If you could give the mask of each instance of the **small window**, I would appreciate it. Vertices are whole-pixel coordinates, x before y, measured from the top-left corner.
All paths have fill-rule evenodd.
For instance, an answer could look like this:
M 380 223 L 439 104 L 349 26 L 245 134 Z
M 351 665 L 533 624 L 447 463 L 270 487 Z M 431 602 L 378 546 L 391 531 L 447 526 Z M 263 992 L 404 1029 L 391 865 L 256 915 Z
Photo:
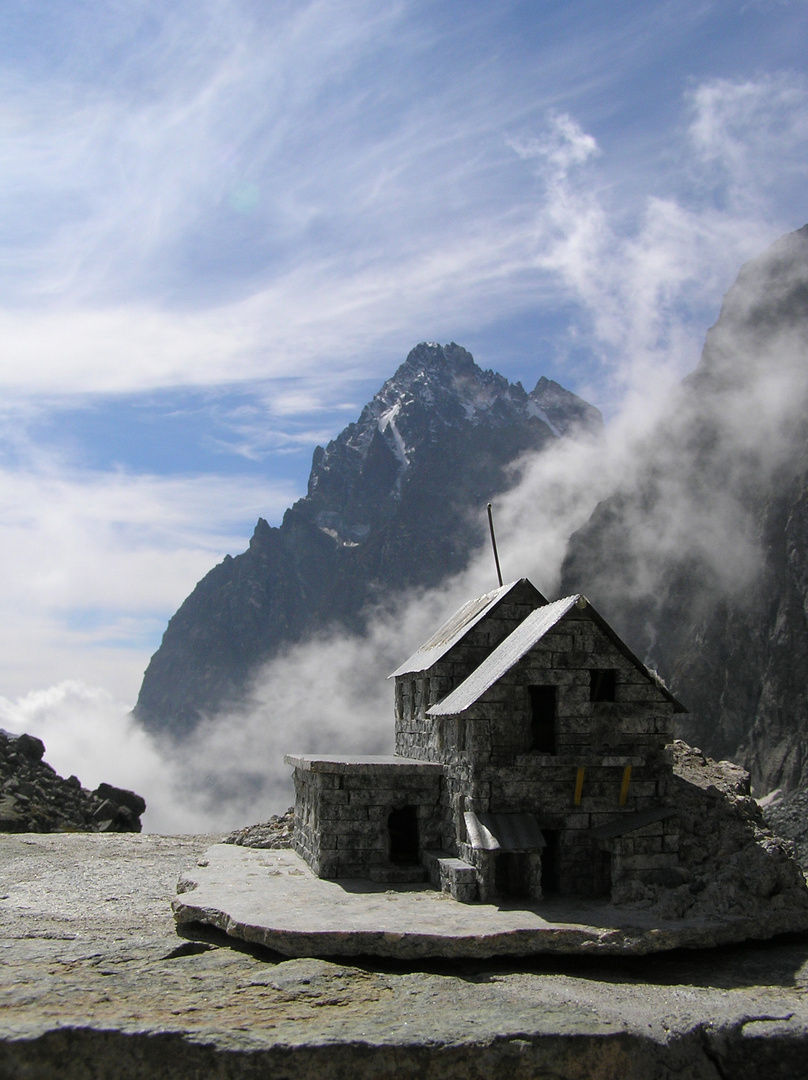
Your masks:
M 556 742 L 557 688 L 553 686 L 529 686 L 530 720 L 530 750 L 537 753 L 556 754 Z
M 615 669 L 590 669 L 590 702 L 616 702 L 617 671 Z

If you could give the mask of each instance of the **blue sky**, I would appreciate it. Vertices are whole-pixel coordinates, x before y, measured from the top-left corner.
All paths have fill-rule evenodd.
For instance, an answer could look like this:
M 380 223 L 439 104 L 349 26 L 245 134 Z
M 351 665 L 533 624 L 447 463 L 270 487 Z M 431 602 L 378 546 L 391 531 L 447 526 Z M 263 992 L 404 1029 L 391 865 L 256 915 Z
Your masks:
M 0 693 L 10 700 L 76 678 L 130 704 L 168 618 L 198 579 L 227 552 L 243 551 L 259 513 L 274 523 L 304 489 L 313 447 L 338 433 L 419 340 L 458 341 L 482 363 L 530 386 L 545 373 L 617 416 L 653 387 L 663 390 L 695 365 L 703 336 L 741 262 L 808 219 L 808 93 L 805 2 L 495 2 L 158 0 L 7 0 L 0 9 L 0 401 L 0 563 L 3 567 Z

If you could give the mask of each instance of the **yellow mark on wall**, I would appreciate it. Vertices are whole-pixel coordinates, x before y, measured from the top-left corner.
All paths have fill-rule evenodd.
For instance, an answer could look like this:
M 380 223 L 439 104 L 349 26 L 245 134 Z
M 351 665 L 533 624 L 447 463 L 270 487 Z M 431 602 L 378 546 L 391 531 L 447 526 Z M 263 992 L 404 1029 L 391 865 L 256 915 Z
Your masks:
M 582 767 L 577 769 L 577 773 L 574 796 L 574 806 L 580 806 L 581 802 L 583 783 L 584 781 L 585 769 Z
M 629 765 L 624 768 L 620 792 L 619 803 L 620 806 L 624 806 L 627 800 L 631 777 L 632 767 Z

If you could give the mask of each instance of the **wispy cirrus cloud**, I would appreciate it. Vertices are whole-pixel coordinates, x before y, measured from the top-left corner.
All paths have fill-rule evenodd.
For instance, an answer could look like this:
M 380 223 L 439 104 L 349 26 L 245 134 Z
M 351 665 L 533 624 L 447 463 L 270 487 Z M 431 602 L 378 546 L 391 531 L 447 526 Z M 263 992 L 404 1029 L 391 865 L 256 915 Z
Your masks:
M 582 312 L 575 332 L 586 342 L 588 371 L 581 389 L 600 402 L 612 402 L 612 412 L 631 395 L 647 395 L 653 386 L 661 396 L 696 363 L 704 333 L 739 265 L 793 225 L 787 215 L 791 206 L 782 193 L 799 190 L 808 167 L 808 85 L 802 76 L 782 73 L 754 81 L 712 80 L 687 92 L 678 144 L 681 181 L 674 193 L 666 169 L 656 176 L 657 192 L 650 185 L 630 210 L 615 206 L 610 188 L 611 163 L 602 161 L 598 142 L 567 114 L 549 114 L 543 134 L 512 144 L 516 152 L 534 166 L 544 197 L 535 215 L 533 229 L 537 267 L 567 288 Z
M 509 143 L 565 172 L 596 163 L 603 186 L 614 186 L 626 140 L 616 146 L 610 117 L 607 142 L 586 127 L 625 103 L 620 86 L 645 55 L 665 54 L 667 37 L 694 35 L 707 14 L 637 11 L 624 4 L 607 19 L 560 9 L 546 15 L 551 33 L 541 34 L 542 19 L 510 10 L 440 17 L 419 3 L 273 4 L 271 12 L 241 0 L 155 7 L 144 0 L 119 18 L 98 2 L 43 20 L 26 48 L 11 56 L 0 80 L 0 122 L 6 135 L 0 157 L 0 332 L 6 345 L 5 382 L 23 392 L 118 392 L 289 375 L 327 365 L 336 378 L 358 362 L 386 375 L 389 357 L 423 337 L 467 337 L 526 311 L 549 307 L 564 294 L 557 280 L 537 273 L 536 238 L 542 266 L 562 249 L 547 250 L 547 233 L 573 210 L 579 222 L 578 250 L 596 223 L 586 202 L 544 201 L 537 228 L 534 178 Z M 633 192 L 652 189 L 659 162 L 636 156 L 631 163 Z M 638 113 L 639 138 L 659 137 Z M 537 134 L 548 109 L 556 124 Z

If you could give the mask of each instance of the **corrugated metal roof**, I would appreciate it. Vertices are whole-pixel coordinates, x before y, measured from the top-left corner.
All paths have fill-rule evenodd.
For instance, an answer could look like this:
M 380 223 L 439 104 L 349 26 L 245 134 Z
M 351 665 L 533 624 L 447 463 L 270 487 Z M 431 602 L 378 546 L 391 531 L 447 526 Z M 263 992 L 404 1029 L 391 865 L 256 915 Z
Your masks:
M 580 595 L 576 594 L 546 605 L 531 612 L 503 642 L 454 690 L 441 701 L 430 708 L 426 715 L 433 717 L 459 715 L 477 701 L 479 697 L 515 665 L 579 600 Z
M 506 813 L 466 812 L 464 816 L 469 843 L 475 850 L 498 851 L 535 851 L 545 847 L 546 843 L 534 815 L 529 813 Z
M 408 660 L 392 673 L 391 678 L 409 673 L 424 671 L 433 665 L 475 625 L 490 608 L 518 584 L 520 578 L 467 602 L 430 637 Z
M 576 594 L 535 609 L 523 621 L 457 688 L 426 712 L 431 717 L 459 715 L 477 701 L 479 697 L 506 673 L 578 602 L 623 655 L 634 664 L 673 706 L 675 712 L 682 713 L 688 711 L 670 691 L 657 673 L 651 670 L 634 654 L 585 597 Z
M 669 807 L 661 807 L 646 811 L 620 814 L 615 820 L 591 830 L 591 835 L 599 839 L 612 839 L 678 814 L 678 809 Z

